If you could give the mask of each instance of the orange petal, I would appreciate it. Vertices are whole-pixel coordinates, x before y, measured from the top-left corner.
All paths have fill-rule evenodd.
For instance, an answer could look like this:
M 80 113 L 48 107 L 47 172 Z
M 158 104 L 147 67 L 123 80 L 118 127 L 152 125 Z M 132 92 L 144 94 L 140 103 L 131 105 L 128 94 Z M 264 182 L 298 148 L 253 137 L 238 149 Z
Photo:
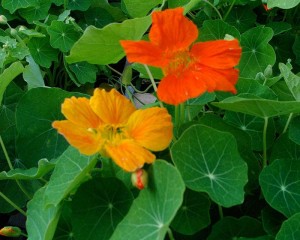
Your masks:
M 94 113 L 89 104 L 89 99 L 81 97 L 80 98 L 72 97 L 70 98 L 66 98 L 63 104 L 62 105 L 62 112 L 66 118 L 72 122 L 73 123 L 81 127 L 86 128 L 97 128 L 98 126 L 101 122 L 98 116 Z
M 238 79 L 239 72 L 238 70 L 233 68 L 229 69 L 223 69 L 225 70 L 211 68 L 204 66 L 200 66 L 199 64 L 198 69 L 198 71 L 194 73 L 198 78 L 201 81 L 205 83 L 209 92 L 216 91 L 228 91 L 234 93 L 236 93 L 235 85 Z
M 132 140 L 124 140 L 118 145 L 107 144 L 105 147 L 106 153 L 112 158 L 115 163 L 126 171 L 131 172 L 133 172 L 140 168 L 142 168 L 145 163 L 152 163 L 155 159 L 155 155 L 152 154 L 152 153 L 136 143 Z
M 107 93 L 104 89 L 95 89 L 94 94 L 90 100 L 90 105 L 93 110 L 104 123 L 117 125 L 120 124 L 125 124 L 128 120 L 129 116 L 136 110 L 133 104 L 124 96 L 114 89 Z
M 191 50 L 191 54 L 196 60 L 198 62 L 203 65 L 214 68 L 223 69 L 231 68 L 237 65 L 240 59 L 242 50 L 239 44 L 238 40 L 234 39 L 235 40 L 220 40 L 204 42 L 201 42 L 194 44 Z
M 128 123 L 128 132 L 129 136 L 135 140 L 139 144 L 144 147 L 153 151 L 159 151 L 163 150 L 168 147 L 172 139 L 173 131 L 173 127 L 171 117 L 165 108 L 154 107 L 152 108 L 136 110 L 130 117 Z
M 190 20 L 183 15 L 184 8 L 179 7 L 174 9 L 166 9 L 168 10 L 154 12 L 152 15 L 152 26 L 149 33 L 149 38 L 152 43 L 160 48 L 165 51 L 169 51 L 171 52 L 178 51 L 189 48 L 190 45 L 197 39 L 198 35 L 198 30 L 196 25 Z
M 207 90 L 206 83 L 202 81 L 198 77 L 192 70 L 187 70 L 180 75 L 169 75 L 162 79 L 159 84 L 157 94 L 159 99 L 165 103 L 173 105 L 177 105 L 186 101 L 191 98 L 194 98 L 199 96 Z
M 163 56 L 163 52 L 161 49 L 149 42 L 144 41 L 140 41 L 122 40 L 120 43 L 124 49 L 126 55 L 129 62 L 136 62 L 149 65 L 151 66 L 162 67 L 166 66 L 168 63 L 167 58 L 166 60 Z
M 100 141 L 100 136 L 96 132 L 90 131 L 87 129 L 79 126 L 73 123 L 68 120 L 65 120 L 61 121 L 54 121 L 52 124 L 53 128 L 57 129 L 59 133 L 63 135 L 70 144 L 71 145 L 76 148 L 82 153 L 87 155 L 91 155 L 96 153 L 100 150 L 101 146 Z

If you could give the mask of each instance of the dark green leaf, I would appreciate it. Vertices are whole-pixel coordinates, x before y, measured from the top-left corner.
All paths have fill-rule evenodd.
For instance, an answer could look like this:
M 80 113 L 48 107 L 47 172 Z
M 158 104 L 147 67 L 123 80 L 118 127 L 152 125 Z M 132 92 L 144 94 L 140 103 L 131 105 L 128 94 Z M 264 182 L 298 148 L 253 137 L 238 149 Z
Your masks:
M 90 9 L 84 12 L 85 19 L 87 24 L 90 25 L 92 25 L 98 28 L 102 28 L 103 27 L 110 23 L 114 22 L 114 18 L 113 17 L 109 12 L 102 8 L 90 8 Z
M 37 0 L 21 0 L 23 1 L 17 0 L 2 0 L 2 4 L 3 8 L 8 9 L 10 13 L 14 13 L 17 9 L 31 7 L 29 6 L 34 6 L 36 4 Z
M 22 9 L 19 10 L 20 15 L 27 20 L 28 23 L 33 23 L 33 21 L 43 20 L 47 17 L 51 4 L 51 2 L 47 0 L 36 0 L 36 1 L 35 5 Z M 27 1 L 29 0 L 25 0 Z
M 89 8 L 91 4 L 91 0 L 83 0 L 85 1 L 79 0 L 71 0 L 69 1 L 68 2 L 68 9 L 73 10 L 85 11 Z
M 90 64 L 86 62 L 78 62 L 80 63 L 76 63 L 72 64 L 69 66 L 72 72 L 75 74 L 76 78 L 80 84 L 85 84 L 89 82 L 91 83 L 95 83 L 96 81 L 96 74 L 98 70 L 98 68 L 94 65 Z
M 280 229 L 280 230 L 276 236 L 276 240 L 298 240 L 300 237 L 300 230 L 299 226 L 300 218 L 300 213 L 296 213 L 298 214 L 295 214 L 291 217 L 285 221 L 283 223 Z
M 247 165 L 239 155 L 235 138 L 230 133 L 221 132 L 209 127 L 201 125 L 194 125 L 186 130 L 178 140 L 171 148 L 171 155 L 174 162 L 181 174 L 185 182 L 186 186 L 193 190 L 201 192 L 207 192 L 213 201 L 223 206 L 228 207 L 242 203 L 244 199 L 244 191 L 243 189 L 247 181 Z

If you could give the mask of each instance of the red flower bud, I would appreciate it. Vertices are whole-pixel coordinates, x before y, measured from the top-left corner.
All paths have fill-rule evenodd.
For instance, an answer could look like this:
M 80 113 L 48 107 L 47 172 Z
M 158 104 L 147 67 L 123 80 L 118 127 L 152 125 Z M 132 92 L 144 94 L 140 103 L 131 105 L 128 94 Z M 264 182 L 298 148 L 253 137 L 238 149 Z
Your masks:
M 133 185 L 134 186 L 141 190 L 147 187 L 148 181 L 148 176 L 147 172 L 143 169 L 139 169 L 134 172 L 133 172 L 131 176 L 131 180 Z
M 1 230 L 0 228 L 0 235 L 8 237 L 19 237 L 21 235 L 21 231 L 20 228 L 17 227 L 7 226 L 5 228 L 4 226 Z

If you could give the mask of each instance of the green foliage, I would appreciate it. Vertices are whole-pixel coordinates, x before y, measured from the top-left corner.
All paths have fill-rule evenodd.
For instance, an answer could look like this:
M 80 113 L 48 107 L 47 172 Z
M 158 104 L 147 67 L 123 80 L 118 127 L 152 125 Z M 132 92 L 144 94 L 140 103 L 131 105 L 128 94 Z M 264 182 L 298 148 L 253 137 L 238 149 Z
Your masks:
M 299 225 L 300 217 L 300 44 L 299 30 L 300 20 L 299 12 L 300 0 L 212 0 L 208 1 L 194 0 L 117 0 L 113 1 L 101 0 L 1 0 L 0 5 L 0 208 L 1 219 L 14 218 L 17 211 L 27 215 L 20 227 L 29 240 L 73 239 L 104 240 L 142 239 L 157 240 L 175 239 L 196 240 L 202 239 L 215 240 L 295 240 L 300 239 Z M 163 79 L 167 71 L 158 67 L 149 66 L 150 74 L 142 63 L 129 63 L 120 44 L 121 40 L 148 40 L 151 23 L 151 12 L 183 6 L 185 16 L 197 25 L 199 32 L 198 37 L 193 44 L 199 42 L 236 38 L 242 49 L 241 59 L 235 68 L 240 72 L 236 86 L 237 94 L 219 91 L 204 93 L 178 106 L 163 105 L 171 115 L 174 126 L 174 136 L 169 147 L 163 151 L 153 152 L 158 160 L 142 167 L 148 174 L 148 186 L 141 191 L 132 186 L 130 172 L 126 172 L 105 155 L 105 151 L 91 156 L 86 156 L 71 146 L 52 126 L 53 121 L 64 119 L 61 106 L 65 99 L 73 96 L 89 98 L 95 88 L 99 87 L 107 90 L 114 88 L 134 102 L 147 96 L 153 103 L 141 104 L 143 109 L 161 105 L 152 84 Z M 100 131 L 89 127 L 86 131 Z

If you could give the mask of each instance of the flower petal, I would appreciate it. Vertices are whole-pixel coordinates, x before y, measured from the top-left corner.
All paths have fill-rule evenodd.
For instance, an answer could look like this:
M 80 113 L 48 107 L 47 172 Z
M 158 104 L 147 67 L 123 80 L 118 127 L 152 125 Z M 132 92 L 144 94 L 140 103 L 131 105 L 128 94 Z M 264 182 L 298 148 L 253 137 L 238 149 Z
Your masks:
M 174 9 L 169 9 L 162 11 L 153 12 L 152 17 L 152 26 L 149 33 L 149 38 L 152 43 L 162 49 L 162 50 L 171 52 L 178 51 L 189 48 L 190 45 L 197 39 L 198 35 L 198 31 L 197 27 L 193 22 L 183 15 L 184 8 L 179 7 Z
M 191 98 L 194 98 L 199 96 L 207 90 L 206 82 L 200 80 L 198 76 L 196 75 L 194 71 L 188 69 L 180 75 L 169 75 L 162 79 L 158 86 L 157 95 L 160 100 L 168 104 L 175 105 L 182 103 Z
M 194 57 L 199 64 L 207 66 L 212 68 L 223 69 L 231 68 L 237 65 L 240 59 L 242 50 L 237 39 L 232 40 L 219 40 L 213 41 L 201 42 L 194 44 L 191 50 L 191 56 Z
M 68 120 L 64 120 L 62 121 L 54 121 L 52 124 L 53 128 L 57 129 L 58 132 L 63 135 L 70 144 L 71 145 L 76 148 L 82 153 L 87 155 L 91 155 L 96 153 L 100 150 L 101 146 L 100 136 L 96 132 L 90 131 L 84 127 L 80 127 L 77 125 Z
M 121 124 L 125 124 L 128 120 L 129 116 L 136 110 L 133 104 L 124 96 L 114 89 L 107 93 L 104 89 L 95 89 L 94 94 L 90 100 L 90 105 L 93 110 L 104 123 L 115 125 Z
M 149 65 L 152 66 L 161 67 L 165 67 L 168 63 L 167 58 L 166 60 L 163 56 L 163 52 L 161 49 L 149 42 L 143 41 L 139 41 L 123 40 L 119 42 L 122 46 L 126 54 L 127 58 L 129 62 L 136 62 Z
M 101 122 L 99 118 L 93 111 L 89 104 L 89 99 L 81 97 L 80 98 L 72 97 L 70 98 L 66 98 L 63 104 L 62 105 L 62 112 L 66 118 L 72 122 L 73 123 L 81 127 L 86 128 L 97 128 Z
M 136 110 L 130 117 L 128 123 L 128 133 L 130 137 L 134 139 L 137 143 L 146 148 L 153 151 L 159 151 L 163 150 L 168 147 L 172 139 L 173 133 L 173 126 L 172 122 L 171 117 L 165 108 L 154 107 L 152 108 Z
M 131 172 L 133 172 L 140 168 L 142 168 L 145 163 L 152 163 L 155 159 L 155 155 L 152 154 L 152 153 L 136 143 L 132 140 L 124 140 L 118 145 L 107 144 L 105 147 L 106 153 L 112 158 L 115 163 L 126 171 Z

